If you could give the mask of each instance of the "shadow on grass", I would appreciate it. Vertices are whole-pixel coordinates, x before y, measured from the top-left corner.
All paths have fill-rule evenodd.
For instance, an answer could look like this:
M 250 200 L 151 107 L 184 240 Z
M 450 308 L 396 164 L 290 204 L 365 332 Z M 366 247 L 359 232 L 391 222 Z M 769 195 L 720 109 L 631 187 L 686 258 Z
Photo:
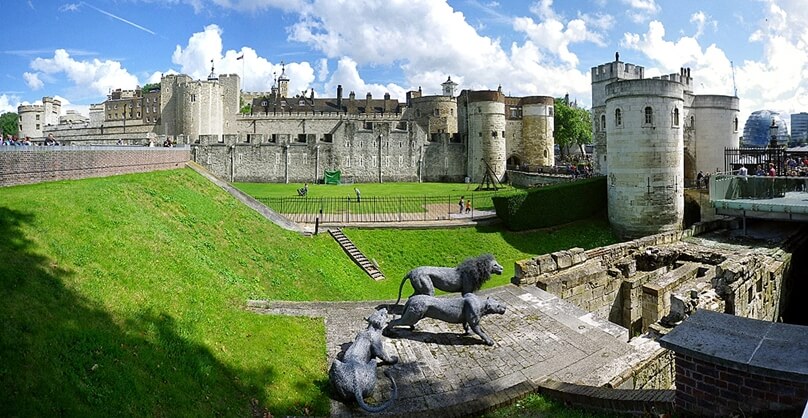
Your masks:
M 270 368 L 255 370 L 234 370 L 219 362 L 207 348 L 190 342 L 179 334 L 174 318 L 161 312 L 147 312 L 122 321 L 109 315 L 101 305 L 77 293 L 65 285 L 76 278 L 74 273 L 60 266 L 53 260 L 36 252 L 36 244 L 23 234 L 24 225 L 35 223 L 32 214 L 0 207 L 0 311 L 0 388 L 0 416 L 239 416 L 260 415 L 264 412 L 260 405 L 267 403 L 253 398 L 262 392 L 250 382 L 273 380 L 276 373 Z

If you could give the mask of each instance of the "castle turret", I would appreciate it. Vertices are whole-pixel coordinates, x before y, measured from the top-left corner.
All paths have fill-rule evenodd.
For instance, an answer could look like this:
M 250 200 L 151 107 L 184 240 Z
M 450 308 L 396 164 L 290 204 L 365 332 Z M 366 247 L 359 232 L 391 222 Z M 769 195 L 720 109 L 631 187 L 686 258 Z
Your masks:
M 454 92 L 457 85 L 458 84 L 452 81 L 450 75 L 447 79 L 447 81 L 441 84 L 444 96 L 454 97 Z
M 523 163 L 533 166 L 554 166 L 554 98 L 547 96 L 530 96 L 522 99 L 522 131 L 521 146 L 522 152 L 521 159 Z
M 605 113 L 607 119 L 606 146 L 609 152 L 607 188 L 608 192 L 608 212 L 610 223 L 619 236 L 630 238 L 681 229 L 684 215 L 684 194 L 683 169 L 684 159 L 681 120 L 677 122 L 676 115 L 681 115 L 684 103 L 683 96 L 683 85 L 676 81 L 657 79 L 617 81 L 606 86 Z
M 706 173 L 724 170 L 725 159 L 724 150 L 728 148 L 738 148 L 740 143 L 739 116 L 739 97 L 711 95 L 700 95 L 693 98 L 692 119 L 682 121 L 694 130 L 695 165 L 688 174 L 687 178 L 694 178 L 699 171 Z
M 644 67 L 619 61 L 619 54 L 615 54 L 615 61 L 595 67 L 591 69 L 593 131 L 594 154 L 592 163 L 594 172 L 604 175 L 608 173 L 606 138 L 606 125 L 609 118 L 605 113 L 606 97 L 606 85 L 619 80 L 631 80 L 642 79 L 644 75 Z
M 282 70 L 281 75 L 277 78 L 278 88 L 278 96 L 281 98 L 288 98 L 288 87 L 289 79 L 285 75 L 285 65 L 282 60 L 281 64 L 282 66 Z
M 505 107 L 505 98 L 502 92 L 498 91 L 464 91 L 467 95 L 467 107 L 466 112 L 468 132 L 468 155 L 467 168 L 472 182 L 482 181 L 488 166 L 492 170 L 497 180 L 503 180 L 506 169 L 506 145 L 505 132 L 506 128 Z

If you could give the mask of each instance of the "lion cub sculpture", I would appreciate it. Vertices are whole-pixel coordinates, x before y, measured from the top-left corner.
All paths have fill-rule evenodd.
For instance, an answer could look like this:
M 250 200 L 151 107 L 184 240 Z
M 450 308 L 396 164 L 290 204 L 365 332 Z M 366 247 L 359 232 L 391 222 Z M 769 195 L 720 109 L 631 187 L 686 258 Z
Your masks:
M 414 290 L 413 295 L 423 295 L 434 296 L 436 288 L 446 292 L 459 292 L 463 294 L 476 292 L 493 274 L 502 275 L 503 267 L 496 261 L 493 255 L 488 253 L 475 257 L 466 259 L 456 267 L 445 267 L 423 266 L 415 268 L 408 272 L 402 280 L 399 289 L 398 298 L 395 305 L 400 303 L 404 283 L 409 280 Z
M 410 326 L 410 329 L 414 329 L 415 324 L 425 317 L 452 323 L 463 323 L 465 334 L 469 334 L 469 328 L 475 333 L 482 338 L 485 343 L 490 346 L 494 345 L 494 341 L 481 329 L 480 322 L 482 317 L 489 314 L 504 314 L 506 309 L 504 305 L 489 297 L 483 300 L 471 292 L 460 297 L 448 298 L 438 298 L 426 295 L 416 295 L 409 298 L 406 303 L 401 317 L 390 322 L 386 329 L 389 333 L 396 326 Z
M 398 362 L 398 358 L 385 353 L 381 338 L 382 331 L 387 323 L 387 310 L 383 308 L 378 310 L 367 319 L 368 325 L 367 329 L 358 333 L 354 341 L 346 351 L 342 359 L 335 359 L 329 371 L 329 378 L 335 393 L 344 401 L 356 400 L 360 407 L 366 411 L 373 413 L 380 412 L 391 406 L 397 397 L 397 387 L 395 381 L 386 369 L 384 373 L 390 380 L 392 384 L 392 393 L 389 400 L 380 405 L 374 406 L 369 405 L 364 401 L 364 397 L 369 396 L 373 391 L 377 383 L 375 358 L 380 358 L 385 364 L 394 364 Z

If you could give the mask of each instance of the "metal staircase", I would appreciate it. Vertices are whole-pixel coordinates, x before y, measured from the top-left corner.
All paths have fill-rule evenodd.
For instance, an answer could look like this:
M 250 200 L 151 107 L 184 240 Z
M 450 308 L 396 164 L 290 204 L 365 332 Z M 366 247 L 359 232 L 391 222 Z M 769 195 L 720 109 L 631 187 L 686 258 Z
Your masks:
M 382 280 L 385 278 L 379 269 L 360 251 L 356 247 L 353 243 L 339 228 L 335 229 L 329 229 L 330 234 L 340 245 L 352 260 L 366 272 L 369 276 L 375 280 Z

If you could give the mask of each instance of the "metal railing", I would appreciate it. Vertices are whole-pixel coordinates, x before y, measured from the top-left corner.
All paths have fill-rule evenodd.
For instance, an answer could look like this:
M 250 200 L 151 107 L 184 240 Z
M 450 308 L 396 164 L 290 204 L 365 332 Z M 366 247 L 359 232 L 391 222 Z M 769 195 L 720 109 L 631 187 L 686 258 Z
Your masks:
M 494 211 L 492 198 L 497 192 L 476 192 L 464 196 L 471 201 L 470 209 L 466 212 L 465 203 L 462 212 L 459 205 L 461 196 L 362 196 L 359 200 L 355 197 L 316 197 L 302 196 L 271 198 L 256 198 L 263 204 L 293 221 L 301 223 L 315 223 L 319 217 L 320 223 L 363 223 L 386 222 L 429 221 L 457 219 L 476 219 L 483 216 L 490 216 Z
M 766 199 L 783 198 L 787 192 L 808 192 L 808 176 L 778 176 L 774 177 L 766 176 L 740 176 L 728 173 L 717 173 L 710 176 L 709 189 L 710 200 Z

